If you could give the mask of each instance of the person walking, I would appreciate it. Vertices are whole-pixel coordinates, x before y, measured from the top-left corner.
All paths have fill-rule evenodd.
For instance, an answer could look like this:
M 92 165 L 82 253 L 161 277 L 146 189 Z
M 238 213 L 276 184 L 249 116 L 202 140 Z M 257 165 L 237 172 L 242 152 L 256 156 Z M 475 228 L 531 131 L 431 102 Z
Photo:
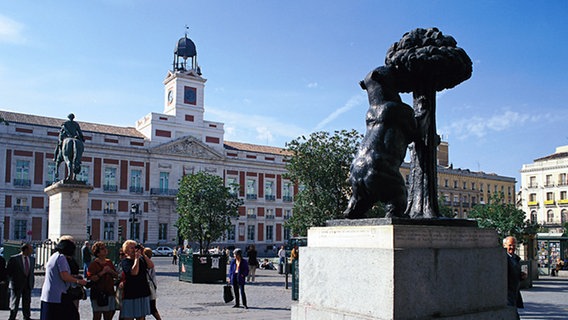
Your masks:
M 505 248 L 507 256 L 507 305 L 514 307 L 516 312 L 517 319 L 520 319 L 517 308 L 524 308 L 524 305 L 520 291 L 520 285 L 522 280 L 526 279 L 527 274 L 521 271 L 520 257 L 515 254 L 516 248 L 516 238 L 512 236 L 508 236 L 503 241 L 503 247 Z
M 151 315 L 150 302 L 150 290 L 147 278 L 147 269 L 154 268 L 154 264 L 148 257 L 143 254 L 143 247 L 132 240 L 126 240 L 122 247 L 126 257 L 121 263 L 124 276 L 123 295 L 121 310 L 120 315 L 120 319 L 137 320 L 145 320 L 146 315 Z
M 45 278 L 42 288 L 41 295 L 41 307 L 40 312 L 41 316 L 41 320 L 76 320 L 80 319 L 78 310 L 72 299 L 67 295 L 67 291 L 72 284 L 85 286 L 88 282 L 83 279 L 79 279 L 72 276 L 71 271 L 67 257 L 74 254 L 76 247 L 74 242 L 69 238 L 65 238 L 56 245 L 54 252 L 49 259 L 46 265 Z
M 111 260 L 107 258 L 108 252 L 106 245 L 101 241 L 93 243 L 92 250 L 95 258 L 88 268 L 87 276 L 88 280 L 91 280 L 94 284 L 90 292 L 92 311 L 93 309 L 93 320 L 100 320 L 102 316 L 104 320 L 111 320 L 115 313 L 116 307 L 116 303 L 114 285 L 114 280 L 118 278 L 118 274 Z
M 235 298 L 235 304 L 232 308 L 239 308 L 240 304 L 239 291 L 242 298 L 243 305 L 245 309 L 248 309 L 247 301 L 245 292 L 245 288 L 246 278 L 249 273 L 249 269 L 247 261 L 242 257 L 242 250 L 238 248 L 233 251 L 234 258 L 231 262 L 229 270 L 229 280 L 233 287 Z
M 90 248 L 89 247 L 89 241 L 85 241 L 84 244 L 81 249 L 81 255 L 83 267 L 83 277 L 86 278 L 87 276 L 87 271 L 90 264 L 92 260 L 92 252 Z
M 10 313 L 9 320 L 15 320 L 19 309 L 20 299 L 22 302 L 22 312 L 25 320 L 30 319 L 31 313 L 30 304 L 31 306 L 31 293 L 34 286 L 34 274 L 35 258 L 30 256 L 33 252 L 33 248 L 30 244 L 24 243 L 21 247 L 21 252 L 10 257 L 7 267 L 7 274 L 9 278 L 10 298 Z
M 176 247 L 178 246 L 174 247 L 172 254 L 172 264 L 177 265 L 178 255 L 178 247 Z
M 150 289 L 151 294 L 150 297 L 150 307 L 152 316 L 157 320 L 161 320 L 161 317 L 157 309 L 156 303 L 157 295 L 157 285 L 155 268 L 151 268 L 147 270 L 148 282 Z M 151 259 L 153 253 L 151 248 L 144 248 L 144 255 Z
M 257 252 L 254 244 L 252 244 L 247 252 L 249 269 L 249 274 L 247 278 L 248 283 L 249 282 L 255 282 L 255 277 L 256 269 L 258 268 L 259 264 L 257 256 Z
M 286 266 L 286 254 L 285 247 L 283 246 L 281 246 L 279 252 L 278 250 L 279 264 L 278 273 L 281 274 L 283 274 Z

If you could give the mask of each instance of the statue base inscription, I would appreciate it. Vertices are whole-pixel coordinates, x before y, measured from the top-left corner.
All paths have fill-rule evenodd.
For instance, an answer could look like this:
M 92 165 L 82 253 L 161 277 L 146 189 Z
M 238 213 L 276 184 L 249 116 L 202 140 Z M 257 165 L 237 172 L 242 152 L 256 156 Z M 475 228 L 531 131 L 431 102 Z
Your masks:
M 505 254 L 495 231 L 468 226 L 411 225 L 400 224 L 378 225 L 335 226 L 311 228 L 308 232 L 308 247 L 300 247 L 299 272 L 299 303 L 292 306 L 292 320 L 324 319 L 515 319 L 515 310 L 506 306 L 507 272 Z
M 83 184 L 79 182 L 75 183 L 71 182 L 58 182 L 44 189 L 49 197 L 48 240 L 56 241 L 63 235 L 69 235 L 73 236 L 75 240 L 83 240 L 87 239 L 87 220 L 88 194 L 93 188 L 92 186 Z

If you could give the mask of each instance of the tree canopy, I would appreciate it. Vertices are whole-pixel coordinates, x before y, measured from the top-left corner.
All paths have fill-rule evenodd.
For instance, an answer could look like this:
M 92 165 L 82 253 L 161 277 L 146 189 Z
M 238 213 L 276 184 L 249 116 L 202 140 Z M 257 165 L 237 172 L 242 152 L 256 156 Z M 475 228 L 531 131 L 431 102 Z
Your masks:
M 500 239 L 502 239 L 510 235 L 515 237 L 520 240 L 529 233 L 534 233 L 537 226 L 529 221 L 525 221 L 525 212 L 517 208 L 512 204 L 507 204 L 502 201 L 504 197 L 503 193 L 494 193 L 487 204 L 483 205 L 480 204 L 475 206 L 470 212 L 468 216 L 477 220 L 480 227 L 485 228 L 491 228 L 496 230 L 499 235 Z
M 325 225 L 325 221 L 330 219 L 343 218 L 343 212 L 347 206 L 351 192 L 348 180 L 350 166 L 362 138 L 362 135 L 355 130 L 335 131 L 333 135 L 327 132 L 315 132 L 308 137 L 302 136 L 291 141 L 286 144 L 287 151 L 291 153 L 287 160 L 288 178 L 300 185 L 300 189 L 294 200 L 294 213 L 291 219 L 287 221 L 286 226 L 290 228 L 294 234 L 306 235 L 308 227 Z
M 179 217 L 176 226 L 179 230 L 180 235 L 186 239 L 199 242 L 200 253 L 207 252 L 204 249 L 208 248 L 211 242 L 221 238 L 226 231 L 231 227 L 231 217 L 238 217 L 238 208 L 243 202 L 230 192 L 230 188 L 225 186 L 221 177 L 204 172 L 197 172 L 199 173 L 184 176 L 180 182 L 177 197 L 177 210 Z

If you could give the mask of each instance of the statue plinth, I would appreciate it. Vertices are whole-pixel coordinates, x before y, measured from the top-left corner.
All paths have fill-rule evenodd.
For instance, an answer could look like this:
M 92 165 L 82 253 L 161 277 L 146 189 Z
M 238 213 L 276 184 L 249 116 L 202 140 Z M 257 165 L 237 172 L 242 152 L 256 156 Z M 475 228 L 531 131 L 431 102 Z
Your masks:
M 455 226 L 447 225 L 424 225 L 393 222 L 389 225 L 383 222 L 364 225 L 358 220 L 356 225 L 340 225 L 311 228 L 308 232 L 308 247 L 300 247 L 299 272 L 299 303 L 292 306 L 292 320 L 323 319 L 479 319 L 515 319 L 515 310 L 506 306 L 507 279 L 506 258 L 495 231 L 460 225 L 465 221 L 457 222 Z
M 93 187 L 77 181 L 60 181 L 44 189 L 49 197 L 48 240 L 56 241 L 63 235 L 71 235 L 77 240 L 85 240 L 87 237 L 87 221 L 88 195 L 93 189 Z

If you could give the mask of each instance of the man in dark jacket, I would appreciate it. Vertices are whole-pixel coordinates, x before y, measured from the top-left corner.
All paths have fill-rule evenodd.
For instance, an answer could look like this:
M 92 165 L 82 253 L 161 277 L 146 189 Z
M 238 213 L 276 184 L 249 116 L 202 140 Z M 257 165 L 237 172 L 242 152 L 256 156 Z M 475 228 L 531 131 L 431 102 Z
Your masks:
M 516 241 L 515 237 L 510 236 L 503 239 L 503 246 L 506 250 L 507 256 L 507 304 L 516 308 L 524 308 L 522 297 L 520 293 L 520 284 L 522 280 L 526 279 L 527 274 L 521 271 L 520 257 L 515 254 L 516 248 Z M 519 319 L 518 311 L 517 313 L 517 319 Z
M 31 293 L 34 286 L 34 273 L 35 259 L 30 255 L 33 253 L 33 249 L 30 244 L 24 243 L 21 247 L 21 253 L 11 256 L 8 262 L 7 269 L 7 273 L 10 281 L 9 285 L 11 290 L 10 305 L 10 315 L 9 320 L 15 320 L 19 308 L 20 298 L 22 301 L 22 312 L 25 320 L 30 319 L 31 311 L 30 307 L 31 303 Z

